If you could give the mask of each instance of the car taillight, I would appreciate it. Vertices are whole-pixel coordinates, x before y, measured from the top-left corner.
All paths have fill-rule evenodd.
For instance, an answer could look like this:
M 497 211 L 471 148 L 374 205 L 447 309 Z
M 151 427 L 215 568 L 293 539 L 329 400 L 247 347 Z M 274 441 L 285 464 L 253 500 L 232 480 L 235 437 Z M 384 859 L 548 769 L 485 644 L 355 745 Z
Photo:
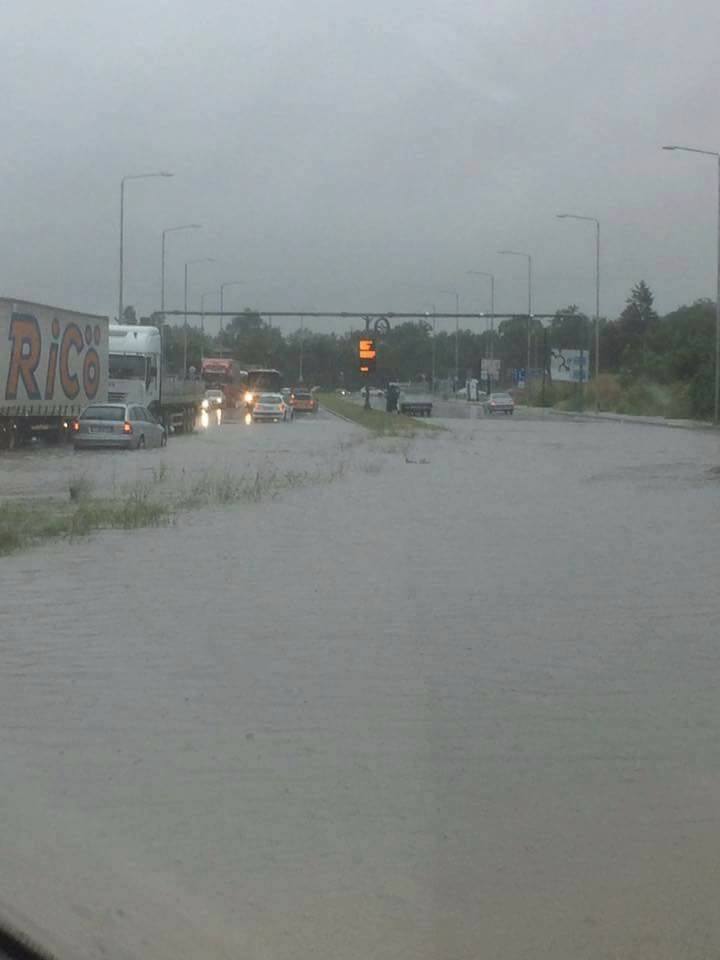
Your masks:
M 133 430 L 131 423 L 126 421 L 123 425 L 123 432 L 126 434 L 132 434 Z
M 72 420 L 71 428 L 73 432 L 78 432 L 80 428 L 80 426 L 79 421 L 75 420 L 73 422 Z

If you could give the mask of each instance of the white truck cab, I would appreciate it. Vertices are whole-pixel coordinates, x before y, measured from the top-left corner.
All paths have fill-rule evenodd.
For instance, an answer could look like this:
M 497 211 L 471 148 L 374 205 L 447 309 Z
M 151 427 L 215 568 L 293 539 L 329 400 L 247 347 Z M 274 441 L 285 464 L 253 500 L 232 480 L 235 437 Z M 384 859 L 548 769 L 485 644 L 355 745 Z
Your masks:
M 135 402 L 147 408 L 168 425 L 184 431 L 192 431 L 195 418 L 200 411 L 204 390 L 202 381 L 164 375 L 162 363 L 162 346 L 160 330 L 156 326 L 109 324 L 109 355 L 108 398 L 109 402 Z

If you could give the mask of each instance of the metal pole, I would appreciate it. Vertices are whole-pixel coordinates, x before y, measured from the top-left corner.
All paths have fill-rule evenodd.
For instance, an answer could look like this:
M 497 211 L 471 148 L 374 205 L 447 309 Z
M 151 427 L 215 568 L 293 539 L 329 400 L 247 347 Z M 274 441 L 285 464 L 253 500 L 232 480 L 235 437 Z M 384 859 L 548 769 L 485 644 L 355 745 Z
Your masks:
M 599 331 L 600 309 L 600 221 L 596 219 L 596 283 L 595 338 L 595 412 L 599 413 L 600 408 L 599 401 L 599 381 L 600 359 L 600 340 Z
M 526 387 L 529 395 L 530 381 L 531 353 L 531 329 L 532 307 L 532 256 L 527 254 L 528 262 L 528 341 L 527 356 Z
M 220 332 L 222 332 L 224 328 L 224 319 L 222 315 L 224 308 L 224 289 L 229 286 L 237 285 L 241 285 L 244 281 L 229 281 L 220 285 L 219 301 L 220 313 Z
M 431 371 L 432 387 L 432 393 L 435 394 L 436 364 L 436 344 L 435 340 L 436 328 L 436 309 L 433 305 L 432 341 Z
M 118 309 L 118 317 L 117 321 L 119 324 L 123 322 L 123 282 L 124 260 L 124 200 L 125 178 L 121 178 L 120 203 L 120 235 L 119 258 L 119 286 Z
M 716 297 L 715 362 L 713 418 L 713 424 L 717 427 L 720 420 L 720 152 L 675 145 L 667 145 L 662 148 L 664 150 L 688 152 L 715 157 L 718 167 L 718 219 Z
M 453 387 L 456 391 L 459 378 L 459 314 L 460 310 L 459 301 L 459 293 L 455 292 L 456 304 L 456 318 L 455 341 L 455 364 L 454 383 Z
M 301 314 L 300 321 L 300 343 L 299 366 L 298 383 L 303 384 L 303 363 L 304 355 L 303 357 L 304 345 L 304 318 Z
M 494 328 L 495 306 L 494 274 L 490 274 L 491 288 L 491 304 L 490 329 L 491 333 L 490 344 L 490 359 L 494 359 Z
M 183 376 L 187 378 L 188 337 L 187 301 L 188 297 L 188 263 L 185 263 L 184 272 L 184 353 Z
M 161 313 L 164 314 L 165 304 L 165 268 L 166 246 L 166 230 L 162 230 L 161 259 Z
M 166 171 L 159 171 L 157 172 L 128 175 L 121 178 L 120 199 L 120 237 L 119 260 L 119 280 L 118 303 L 118 323 L 122 323 L 124 303 L 124 198 L 125 184 L 127 180 L 149 179 L 158 177 L 169 178 L 174 175 Z
M 715 344 L 715 372 L 714 395 L 714 416 L 713 421 L 715 426 L 717 426 L 720 418 L 720 154 L 718 157 L 718 239 L 717 262 L 716 295 L 716 321 Z
M 161 269 L 161 312 L 164 313 L 165 303 L 165 289 L 166 285 L 165 281 L 166 271 L 166 236 L 168 233 L 191 229 L 200 229 L 202 224 L 183 224 L 169 228 L 165 228 L 162 232 Z

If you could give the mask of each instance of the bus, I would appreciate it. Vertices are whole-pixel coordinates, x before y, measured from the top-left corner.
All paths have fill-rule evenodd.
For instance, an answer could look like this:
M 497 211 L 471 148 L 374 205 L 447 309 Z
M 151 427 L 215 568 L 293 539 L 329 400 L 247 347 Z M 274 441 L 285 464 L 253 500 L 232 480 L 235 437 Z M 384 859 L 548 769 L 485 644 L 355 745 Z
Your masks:
M 245 397 L 248 387 L 248 372 L 242 369 L 237 361 L 230 358 L 203 358 L 201 366 L 201 377 L 206 389 L 221 389 L 224 395 L 227 408 L 231 409 L 240 407 L 246 401 Z
M 244 398 L 246 404 L 249 406 L 253 405 L 258 395 L 262 393 L 280 393 L 282 385 L 282 375 L 278 370 L 269 368 L 256 368 L 247 370 L 246 377 L 246 386 Z

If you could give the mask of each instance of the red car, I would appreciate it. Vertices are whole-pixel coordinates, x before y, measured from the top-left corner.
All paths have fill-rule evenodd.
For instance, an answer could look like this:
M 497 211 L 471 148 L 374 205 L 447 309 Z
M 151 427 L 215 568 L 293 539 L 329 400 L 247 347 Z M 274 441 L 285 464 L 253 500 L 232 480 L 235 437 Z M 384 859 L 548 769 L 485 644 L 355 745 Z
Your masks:
M 317 413 L 318 407 L 318 402 L 316 396 L 309 390 L 302 388 L 295 388 L 291 393 L 289 401 L 293 409 L 296 413 L 303 412 Z

